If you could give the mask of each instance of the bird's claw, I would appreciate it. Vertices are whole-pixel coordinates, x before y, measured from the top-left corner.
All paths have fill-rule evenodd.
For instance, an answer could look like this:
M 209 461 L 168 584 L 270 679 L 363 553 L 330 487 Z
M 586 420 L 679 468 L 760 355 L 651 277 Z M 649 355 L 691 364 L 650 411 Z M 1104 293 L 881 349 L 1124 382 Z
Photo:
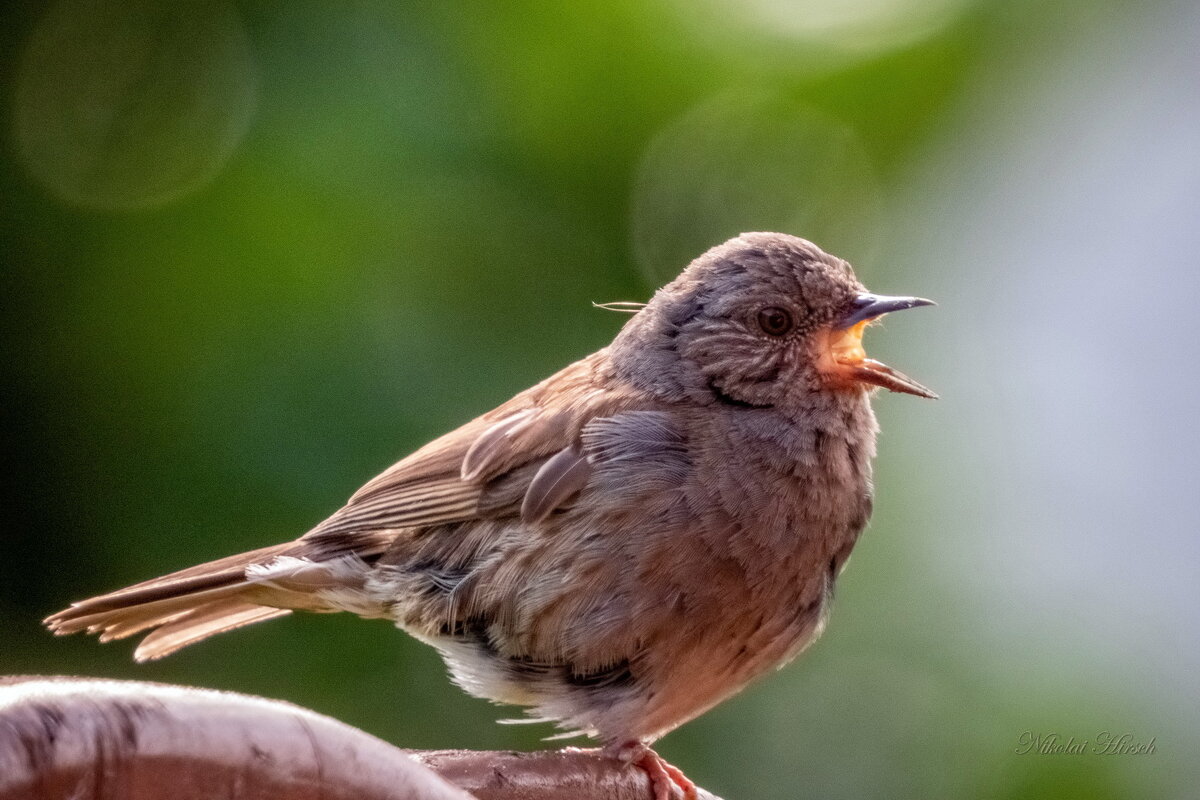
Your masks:
M 608 754 L 615 758 L 645 771 L 649 779 L 654 800 L 674 800 L 681 796 L 685 800 L 698 800 L 697 786 L 677 767 L 669 763 L 644 743 L 640 742 L 628 742 L 615 749 L 609 749 Z

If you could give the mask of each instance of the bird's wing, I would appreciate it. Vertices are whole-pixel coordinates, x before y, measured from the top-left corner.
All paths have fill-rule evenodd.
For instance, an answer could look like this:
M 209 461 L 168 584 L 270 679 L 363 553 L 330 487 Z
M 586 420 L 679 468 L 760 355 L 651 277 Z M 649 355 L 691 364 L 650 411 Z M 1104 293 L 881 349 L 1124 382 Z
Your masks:
M 583 430 L 589 422 L 646 406 L 639 393 L 603 373 L 605 362 L 603 351 L 571 366 L 484 415 L 421 448 L 362 487 L 346 505 L 307 534 L 304 539 L 331 539 L 372 531 L 450 523 L 477 518 L 520 514 L 525 521 L 537 522 L 576 493 L 591 475 L 591 466 L 582 451 Z

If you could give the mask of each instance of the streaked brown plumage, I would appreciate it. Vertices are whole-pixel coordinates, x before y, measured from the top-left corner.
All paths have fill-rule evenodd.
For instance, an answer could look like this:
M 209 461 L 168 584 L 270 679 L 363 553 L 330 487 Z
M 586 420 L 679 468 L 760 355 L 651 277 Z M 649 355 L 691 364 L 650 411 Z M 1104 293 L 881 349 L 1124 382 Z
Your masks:
M 663 765 L 646 749 L 649 743 L 793 657 L 822 630 L 833 582 L 869 517 L 876 425 L 867 396 L 872 385 L 930 397 L 928 390 L 862 354 L 862 328 L 876 315 L 928 302 L 868 295 L 845 263 L 803 240 L 781 234 L 744 234 L 702 255 L 631 318 L 613 343 L 414 453 L 362 487 L 345 506 L 298 540 L 205 564 L 74 605 L 46 620 L 56 633 L 93 632 L 108 640 L 150 631 L 136 650 L 138 660 L 158 658 L 213 634 L 301 609 L 388 618 L 441 651 L 459 685 L 476 696 L 532 707 L 531 715 L 604 740 L 610 754 L 646 765 L 664 793 Z

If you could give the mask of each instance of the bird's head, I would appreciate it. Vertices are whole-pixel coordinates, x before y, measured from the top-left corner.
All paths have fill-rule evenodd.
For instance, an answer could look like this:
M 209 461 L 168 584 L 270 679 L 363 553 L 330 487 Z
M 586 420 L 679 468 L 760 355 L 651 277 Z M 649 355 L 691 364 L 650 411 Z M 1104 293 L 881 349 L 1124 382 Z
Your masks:
M 716 401 L 755 407 L 785 406 L 803 402 L 812 392 L 855 393 L 874 386 L 930 398 L 937 395 L 915 381 L 866 355 L 862 345 L 863 330 L 872 322 L 888 312 L 933 304 L 920 298 L 882 296 L 869 293 L 856 278 L 849 264 L 803 239 L 779 233 L 746 233 L 709 250 L 690 264 L 678 278 L 660 290 L 614 342 L 614 355 L 625 364 L 636 363 L 641 378 L 661 389 L 673 386 L 699 398 L 706 394 Z

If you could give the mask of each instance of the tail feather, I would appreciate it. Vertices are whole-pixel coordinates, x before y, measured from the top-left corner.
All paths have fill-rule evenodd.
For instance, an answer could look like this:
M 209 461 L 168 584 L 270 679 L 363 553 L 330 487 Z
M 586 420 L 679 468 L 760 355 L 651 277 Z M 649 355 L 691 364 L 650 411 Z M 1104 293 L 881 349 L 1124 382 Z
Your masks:
M 92 622 L 86 629 L 88 633 L 97 634 L 100 642 L 104 643 L 126 638 L 155 627 L 167 624 L 190 613 L 189 609 L 178 606 L 167 612 L 140 609 L 131 609 L 117 617 L 104 617 L 92 616 Z M 65 627 L 54 632 L 62 634 L 76 632 Z
M 99 633 L 104 641 L 126 637 L 168 621 L 204 605 L 244 592 L 253 586 L 246 581 L 245 571 L 248 566 L 270 560 L 290 548 L 287 544 L 249 552 L 205 564 L 72 604 L 69 608 L 47 618 L 44 622 L 55 633 L 64 635 L 86 630 L 90 633 Z
M 134 657 L 139 662 L 162 658 L 182 648 L 211 636 L 254 623 L 290 614 L 292 609 L 265 607 L 232 599 L 214 602 L 167 621 L 143 639 L 135 650 Z
M 84 631 L 100 635 L 101 641 L 110 641 L 152 630 L 135 651 L 135 658 L 140 661 L 161 657 L 207 637 L 242 626 L 288 614 L 293 609 L 328 610 L 315 594 L 322 584 L 258 579 L 251 568 L 273 564 L 282 558 L 311 566 L 344 562 L 349 554 L 362 563 L 375 560 L 386 548 L 394 534 L 373 531 L 329 541 L 309 538 L 239 554 L 190 568 L 80 602 L 47 618 L 44 622 L 54 633 L 64 635 Z
M 172 599 L 245 582 L 245 568 L 251 565 L 265 563 L 296 548 L 294 542 L 250 551 L 209 562 L 136 584 L 110 593 L 72 604 L 70 608 L 48 618 L 45 623 L 58 632 L 57 621 L 65 622 L 76 617 L 148 604 L 161 600 Z M 62 633 L 72 633 L 80 627 Z
M 135 602 L 127 606 L 115 606 L 108 602 L 92 605 L 90 601 L 84 601 L 46 619 L 45 624 L 56 634 L 65 635 L 83 631 L 100 635 L 103 641 L 124 638 L 184 614 L 205 603 L 225 598 L 238 593 L 242 587 L 231 585 L 197 592 L 188 592 L 172 597 L 163 597 L 145 602 Z

